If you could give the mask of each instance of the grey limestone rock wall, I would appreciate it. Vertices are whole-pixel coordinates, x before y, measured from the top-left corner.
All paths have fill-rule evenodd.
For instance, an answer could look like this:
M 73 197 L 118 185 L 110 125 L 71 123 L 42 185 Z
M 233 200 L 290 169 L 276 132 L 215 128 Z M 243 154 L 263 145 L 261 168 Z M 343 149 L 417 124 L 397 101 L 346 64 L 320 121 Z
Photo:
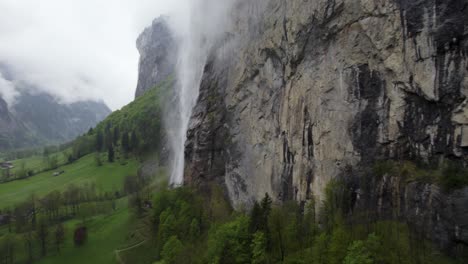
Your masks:
M 436 164 L 447 158 L 466 163 L 468 156 L 468 109 L 466 96 L 468 92 L 468 0 L 435 1 L 375 0 L 269 0 L 265 1 L 240 1 L 234 16 L 236 26 L 226 34 L 226 41 L 217 46 L 205 69 L 199 100 L 192 118 L 186 150 L 186 180 L 187 184 L 202 185 L 214 182 L 224 185 L 234 206 L 239 208 L 261 198 L 267 192 L 277 201 L 294 200 L 323 199 L 323 190 L 330 180 L 337 177 L 357 177 L 377 160 L 388 159 L 410 160 Z M 437 237 L 432 239 L 446 245 L 457 240 L 467 244 L 466 190 L 449 194 L 439 190 L 434 186 L 415 183 L 398 189 L 398 198 L 406 205 L 400 212 L 417 225 L 420 219 L 430 219 L 429 228 L 436 228 Z M 367 195 L 370 203 L 380 200 Z M 420 208 L 421 218 L 414 208 Z M 376 182 L 374 188 L 384 183 Z M 348 175 L 350 167 L 354 175 Z

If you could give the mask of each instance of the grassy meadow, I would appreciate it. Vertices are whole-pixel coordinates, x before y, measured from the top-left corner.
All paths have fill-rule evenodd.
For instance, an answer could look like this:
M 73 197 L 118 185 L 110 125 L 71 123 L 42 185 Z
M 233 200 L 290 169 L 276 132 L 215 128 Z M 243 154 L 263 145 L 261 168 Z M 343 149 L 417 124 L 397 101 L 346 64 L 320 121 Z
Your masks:
M 93 264 L 99 264 L 116 263 L 115 250 L 120 246 L 126 244 L 127 237 L 130 230 L 132 230 L 132 224 L 129 208 L 125 206 L 119 209 L 115 213 L 107 215 L 101 215 L 86 221 L 86 225 L 89 231 L 88 241 L 83 246 L 77 247 L 73 244 L 72 237 L 69 233 L 69 235 L 59 253 L 56 252 L 42 259 L 36 263 L 47 264 L 63 264 L 61 263 L 78 264 L 84 263 Z M 82 222 L 79 220 L 73 220 L 65 223 L 65 230 L 70 233 L 75 226 Z
M 0 184 L 0 208 L 10 207 L 25 200 L 29 195 L 34 194 L 40 197 L 56 190 L 62 191 L 72 184 L 79 186 L 88 183 L 95 183 L 97 188 L 98 192 L 111 192 L 121 190 L 123 185 L 124 178 L 129 175 L 135 175 L 139 166 L 139 162 L 135 159 L 126 160 L 124 165 L 117 162 L 112 163 L 104 162 L 102 166 L 97 166 L 95 160 L 95 154 L 90 154 L 71 164 L 59 167 L 57 170 L 44 172 L 23 180 L 17 180 L 6 183 Z M 66 172 L 58 176 L 53 176 L 54 171 L 62 171 Z M 36 158 L 32 158 L 33 162 L 37 162 Z

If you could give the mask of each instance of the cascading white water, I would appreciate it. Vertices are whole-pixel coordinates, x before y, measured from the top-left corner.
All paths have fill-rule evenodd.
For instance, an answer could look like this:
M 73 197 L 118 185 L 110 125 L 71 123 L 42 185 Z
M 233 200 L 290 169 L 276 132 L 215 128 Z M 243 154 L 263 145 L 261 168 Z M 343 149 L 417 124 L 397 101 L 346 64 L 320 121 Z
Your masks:
M 184 151 L 187 138 L 187 133 L 191 116 L 199 95 L 199 90 L 205 64 L 213 45 L 226 29 L 229 23 L 229 12 L 235 0 L 186 0 L 186 12 L 178 12 L 180 17 L 176 17 L 173 21 L 173 30 L 179 45 L 178 50 L 179 57 L 178 59 L 176 81 L 176 95 L 177 99 L 174 108 L 176 118 L 169 120 L 172 133 L 170 138 L 173 155 L 172 171 L 170 181 L 172 186 L 179 186 L 183 184 L 185 160 Z

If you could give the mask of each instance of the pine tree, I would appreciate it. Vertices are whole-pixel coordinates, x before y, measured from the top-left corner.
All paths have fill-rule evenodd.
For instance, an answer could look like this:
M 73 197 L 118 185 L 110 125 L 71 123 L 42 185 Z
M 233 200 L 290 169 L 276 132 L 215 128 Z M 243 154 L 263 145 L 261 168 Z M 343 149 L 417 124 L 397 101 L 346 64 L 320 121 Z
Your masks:
M 104 138 L 103 134 L 101 130 L 100 129 L 97 133 L 96 138 L 96 149 L 98 152 L 102 151 L 104 143 Z
M 262 226 L 263 216 L 263 212 L 262 208 L 258 202 L 255 202 L 253 208 L 251 212 L 249 226 L 249 231 L 250 233 L 254 233 L 260 230 L 261 230 Z
M 106 127 L 104 135 L 105 137 L 105 147 L 109 148 L 113 143 L 112 133 L 111 129 L 111 125 L 109 123 Z
M 131 148 L 133 151 L 137 151 L 139 147 L 139 141 L 137 136 L 134 130 L 131 135 Z
M 125 153 L 128 153 L 130 150 L 130 145 L 128 133 L 124 132 L 122 135 L 122 139 L 121 140 L 122 144 L 122 148 Z
M 267 240 L 269 246 L 270 243 L 270 231 L 268 227 L 269 218 L 272 210 L 272 200 L 267 192 L 261 202 L 261 220 L 260 224 L 259 229 L 265 233 Z
M 110 145 L 108 151 L 108 161 L 112 163 L 113 161 L 114 163 L 115 155 L 114 149 L 112 145 Z
M 116 126 L 117 127 L 114 127 L 113 135 L 112 140 L 113 138 L 113 144 L 116 145 L 117 145 L 119 137 L 120 137 L 119 130 L 120 129 Z

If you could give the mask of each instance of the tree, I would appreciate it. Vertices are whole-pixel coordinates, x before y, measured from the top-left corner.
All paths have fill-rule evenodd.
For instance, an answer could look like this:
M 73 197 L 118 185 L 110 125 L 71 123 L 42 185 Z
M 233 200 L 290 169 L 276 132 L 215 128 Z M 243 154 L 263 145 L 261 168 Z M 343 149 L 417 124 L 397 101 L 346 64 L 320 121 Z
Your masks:
M 113 141 L 111 128 L 111 124 L 109 123 L 108 122 L 104 131 L 104 149 L 108 149 L 107 150 L 113 145 Z
M 44 220 L 42 220 L 38 222 L 38 227 L 36 235 L 39 241 L 41 249 L 41 256 L 45 257 L 47 254 L 48 235 L 49 235 L 48 225 L 46 221 Z
M 139 140 L 135 132 L 136 131 L 132 131 L 131 138 L 131 150 L 136 151 L 139 149 Z
M 251 252 L 250 236 L 248 231 L 249 227 L 249 219 L 243 216 L 240 216 L 233 221 L 223 225 L 213 230 L 209 237 L 207 253 L 211 263 L 249 263 Z
M 114 163 L 115 155 L 114 149 L 112 145 L 110 145 L 108 149 L 108 161 L 112 163 L 113 161 Z
M 252 264 L 263 264 L 267 263 L 267 251 L 266 253 L 267 247 L 267 241 L 264 233 L 260 232 L 256 232 L 253 236 L 252 243 L 251 242 L 252 258 Z
M 49 220 L 57 219 L 59 216 L 59 211 L 61 204 L 61 193 L 57 190 L 50 193 L 40 200 L 41 203 L 43 208 L 47 214 L 49 218 Z
M 123 148 L 124 153 L 128 153 L 130 150 L 130 145 L 128 133 L 124 132 L 122 135 L 122 140 L 121 138 L 122 146 L 122 150 Z
M 1 237 L 0 238 L 0 262 L 3 263 L 11 264 L 15 263 L 15 258 L 16 240 L 14 235 L 11 234 L 7 234 Z
M 267 192 L 262 200 L 260 204 L 255 201 L 250 217 L 249 230 L 252 234 L 258 231 L 262 231 L 265 235 L 268 241 L 269 239 L 269 234 L 268 221 L 272 208 L 272 201 Z
M 265 215 L 269 215 L 269 214 L 271 211 L 272 204 L 272 200 L 267 192 L 266 194 L 265 192 L 265 197 L 263 198 L 261 202 L 261 206 L 263 210 Z
M 324 232 L 317 237 L 313 248 L 312 247 L 313 254 L 314 264 L 327 264 L 329 263 L 328 258 L 328 247 L 329 239 L 326 233 Z
M 102 159 L 101 158 L 101 154 L 98 152 L 96 152 L 95 156 L 95 160 L 96 166 L 100 166 L 99 167 L 103 165 Z
M 50 152 L 49 148 L 45 147 L 43 150 L 43 155 L 44 157 L 48 157 L 50 153 Z
M 28 230 L 28 232 L 23 235 L 23 240 L 24 238 L 27 253 L 28 257 L 28 262 L 31 263 L 33 262 L 33 242 L 34 238 L 33 235 L 32 230 Z
M 62 223 L 60 223 L 56 226 L 55 233 L 55 243 L 57 251 L 58 252 L 60 252 L 60 246 L 62 245 L 65 240 L 65 231 L 64 227 Z
M 128 175 L 130 176 L 126 176 L 124 180 L 124 190 L 126 194 L 133 194 L 139 191 L 140 189 L 140 182 L 137 176 Z
M 118 141 L 119 137 L 120 138 L 119 134 L 119 130 L 118 126 L 115 126 L 114 128 L 113 135 L 112 140 L 113 138 L 113 144 L 116 145 L 117 145 Z
M 181 263 L 180 258 L 184 248 L 182 243 L 181 242 L 177 237 L 178 236 L 173 236 L 168 239 L 168 240 L 164 245 L 161 253 L 162 259 L 163 259 L 165 264 L 176 264 Z
M 76 186 L 72 184 L 68 186 L 66 191 L 63 194 L 64 197 L 67 205 L 71 207 L 72 211 L 73 216 L 74 215 L 76 214 L 78 209 L 79 209 L 80 197 L 80 189 Z
M 28 171 L 26 167 L 26 163 L 23 159 L 23 161 L 21 161 L 19 168 L 16 173 L 18 178 L 23 179 L 28 177 Z
M 8 180 L 9 179 L 11 174 L 10 172 L 10 168 L 6 168 L 8 169 L 4 169 L 2 172 L 3 176 L 2 174 L 4 180 Z
M 259 203 L 257 202 L 255 202 L 252 210 L 250 215 L 249 230 L 250 233 L 254 233 L 260 230 L 263 230 L 261 229 L 263 218 L 262 219 L 263 214 L 263 211 Z
M 96 135 L 96 151 L 100 152 L 101 151 L 102 151 L 104 144 L 104 138 L 103 134 L 101 130 L 98 130 L 97 134 Z
M 36 196 L 35 194 L 31 194 L 28 199 L 32 217 L 31 218 L 31 224 L 32 228 L 36 228 L 37 214 L 36 206 L 37 202 Z
M 159 241 L 160 241 L 165 244 L 165 243 L 170 237 L 176 233 L 177 228 L 176 224 L 176 219 L 174 215 L 170 210 L 171 209 L 166 209 L 160 216 L 160 221 L 158 237 Z
M 49 156 L 47 160 L 47 164 L 49 169 L 54 169 L 58 168 L 58 157 L 55 155 L 51 155 L 53 156 Z
M 359 240 L 354 242 L 350 245 L 348 249 L 347 254 L 342 264 L 367 264 L 382 263 L 386 262 L 382 259 L 379 259 L 380 254 L 380 238 L 374 234 L 370 234 L 366 241 Z
M 304 240 L 305 246 L 306 248 L 312 245 L 313 244 L 313 240 L 315 236 L 318 229 L 316 222 L 315 200 L 312 199 L 307 202 L 305 206 L 302 234 L 304 236 Z
M 286 254 L 286 246 L 285 235 L 288 218 L 285 212 L 282 208 L 276 208 L 271 212 L 271 216 L 269 218 L 269 230 L 272 230 L 271 239 L 272 245 L 271 249 L 275 252 L 279 252 L 279 257 L 282 263 L 283 262 Z
M 329 244 L 329 263 L 332 264 L 339 264 L 343 262 L 343 260 L 346 256 L 346 251 L 348 246 L 349 240 L 348 234 L 347 233 L 343 226 L 343 225 L 334 228 L 331 237 Z
M 190 226 L 189 234 L 192 241 L 195 241 L 200 238 L 199 237 L 201 232 L 199 222 L 198 220 L 194 218 L 191 223 Z
M 343 264 L 373 264 L 374 262 L 363 241 L 359 240 L 358 241 L 354 241 L 349 247 L 348 249 L 348 253 L 343 262 Z

